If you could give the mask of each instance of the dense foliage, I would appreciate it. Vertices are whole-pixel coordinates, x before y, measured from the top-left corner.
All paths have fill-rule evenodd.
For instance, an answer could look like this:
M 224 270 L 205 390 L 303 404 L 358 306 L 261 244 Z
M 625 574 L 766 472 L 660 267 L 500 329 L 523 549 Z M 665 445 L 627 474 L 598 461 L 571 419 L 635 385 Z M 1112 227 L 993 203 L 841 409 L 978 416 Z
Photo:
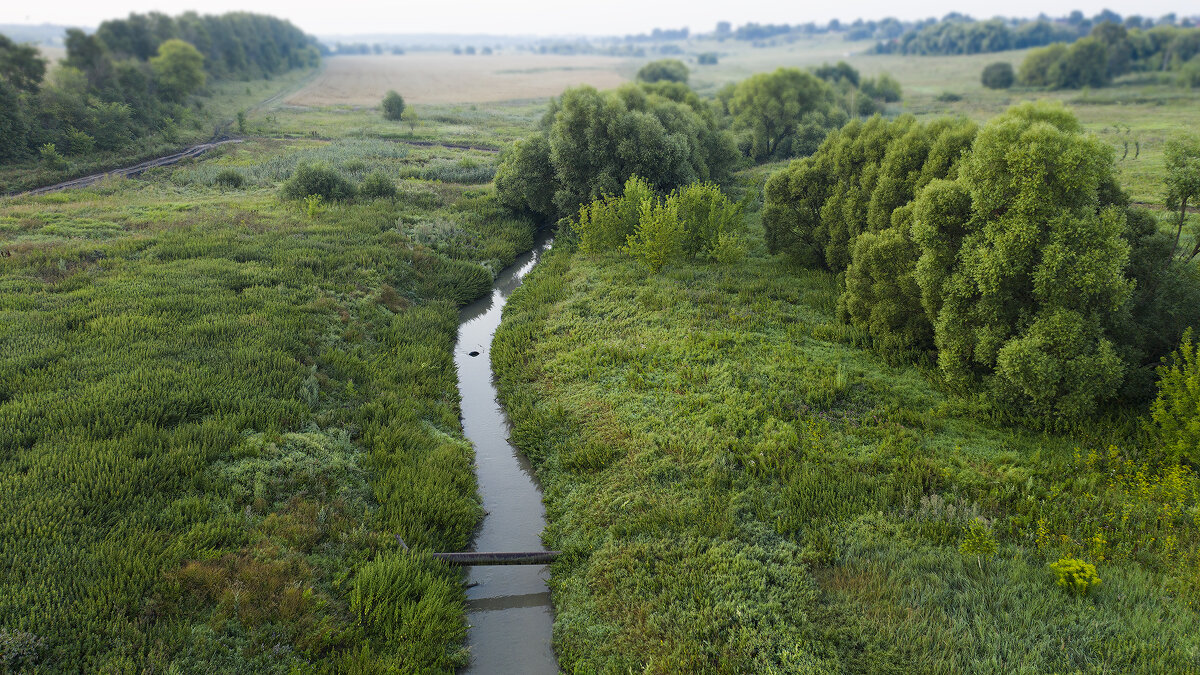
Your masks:
M 928 55 L 943 55 L 988 53 L 1046 45 L 1053 42 L 1072 41 L 1080 36 L 1080 31 L 1077 27 L 1042 19 L 1025 22 L 1015 26 L 999 19 L 977 21 L 955 16 L 905 33 L 899 38 L 881 42 L 875 48 L 876 53 L 894 53 Z
M 1071 89 L 1106 86 L 1113 78 L 1132 72 L 1178 72 L 1181 85 L 1192 86 L 1189 74 L 1193 63 L 1200 64 L 1200 29 L 1163 25 L 1144 30 L 1106 22 L 1095 26 L 1089 36 L 1070 45 L 1056 43 L 1031 52 L 1020 66 L 1018 80 L 1022 85 L 1055 89 Z
M 404 119 L 405 103 L 403 97 L 394 90 L 390 90 L 386 94 L 381 103 L 384 118 L 391 121 L 399 121 Z
M 542 132 L 507 149 L 496 177 L 497 193 L 502 202 L 512 208 L 552 218 L 573 213 L 579 205 L 618 192 L 631 176 L 640 176 L 660 193 L 697 181 L 725 181 L 738 156 L 730 133 L 721 130 L 714 111 L 678 82 L 626 86 L 603 93 L 587 86 L 568 90 L 554 102 L 544 120 Z
M 1010 63 L 1004 62 L 998 62 L 990 64 L 984 68 L 981 74 L 981 82 L 983 86 L 992 89 L 1008 89 L 1016 82 L 1016 75 L 1014 69 Z
M 688 256 L 714 259 L 729 256 L 744 245 L 745 222 L 741 205 L 731 202 L 715 184 L 695 183 L 681 187 L 660 199 L 646 182 L 635 176 L 630 178 L 620 196 L 607 196 L 580 206 L 577 217 L 568 222 L 571 231 L 578 236 L 580 250 L 592 254 L 621 250 L 639 259 L 653 272 L 657 272 L 665 265 Z
M 1057 424 L 1079 419 L 1122 391 L 1135 396 L 1148 395 L 1149 372 L 1200 314 L 1189 302 L 1200 289 L 1193 270 L 1172 261 L 1172 246 L 1144 213 L 1125 211 L 1125 199 L 1113 183 L 1111 149 L 1081 134 L 1077 120 L 1061 107 L 1025 104 L 993 120 L 978 135 L 970 123 L 940 121 L 923 127 L 910 118 L 853 123 L 827 139 L 818 153 L 778 173 L 768 181 L 763 219 L 770 249 L 845 274 L 845 288 L 838 305 L 842 318 L 870 335 L 877 349 L 892 357 L 910 358 L 930 350 L 948 382 L 967 389 L 984 380 L 997 407 Z
M 686 65 L 677 59 L 663 59 L 647 63 L 637 72 L 637 79 L 644 82 L 653 83 L 665 81 L 669 82 L 688 83 L 689 71 Z
M 1173 354 L 1170 362 L 1161 368 L 1158 395 L 1151 408 L 1151 417 L 1164 453 L 1173 460 L 1184 459 L 1194 464 L 1200 463 L 1200 354 L 1193 339 L 1193 332 L 1189 327 L 1178 350 Z
M 197 115 L 191 104 L 195 94 L 202 94 L 208 80 L 265 78 L 297 68 L 315 65 L 320 59 L 311 39 L 286 21 L 271 17 L 240 13 L 204 17 L 190 13 L 174 18 L 160 14 L 132 15 L 127 19 L 104 22 L 92 36 L 77 29 L 68 30 L 65 41 L 67 58 L 44 79 L 45 63 L 31 48 L 14 44 L 0 35 L 0 131 L 0 163 L 12 163 L 33 158 L 49 143 L 60 155 L 85 157 L 96 151 L 118 154 L 131 148 L 136 140 L 153 135 L 171 143 L 177 140 L 179 126 Z

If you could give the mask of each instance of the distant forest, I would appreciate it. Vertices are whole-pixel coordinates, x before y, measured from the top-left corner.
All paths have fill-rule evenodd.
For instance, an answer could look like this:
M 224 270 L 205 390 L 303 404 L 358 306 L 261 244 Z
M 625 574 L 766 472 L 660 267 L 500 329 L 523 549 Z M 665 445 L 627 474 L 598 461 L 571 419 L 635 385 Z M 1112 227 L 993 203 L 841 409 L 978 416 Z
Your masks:
M 172 143 L 179 125 L 190 116 L 188 102 L 196 95 L 203 96 L 210 80 L 248 80 L 269 77 L 297 68 L 316 65 L 321 58 L 314 39 L 283 19 L 247 13 L 231 13 L 208 17 L 189 12 L 174 18 L 157 12 L 103 22 L 92 35 L 76 28 L 67 29 L 64 41 L 67 53 L 63 66 L 47 73 L 47 62 L 34 46 L 18 44 L 0 34 L 0 163 L 11 163 L 39 156 L 50 168 L 66 164 L 63 155 L 85 155 L 95 151 L 125 151 L 137 140 L 155 134 Z

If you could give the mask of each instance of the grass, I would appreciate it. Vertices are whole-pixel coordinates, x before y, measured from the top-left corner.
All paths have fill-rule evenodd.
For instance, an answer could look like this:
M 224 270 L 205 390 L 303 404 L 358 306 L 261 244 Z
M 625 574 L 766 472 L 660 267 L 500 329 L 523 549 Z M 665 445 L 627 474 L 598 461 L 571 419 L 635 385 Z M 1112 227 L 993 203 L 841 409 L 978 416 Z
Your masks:
M 547 497 L 547 544 L 565 554 L 552 568 L 556 649 L 565 672 L 1187 672 L 1197 667 L 1200 476 L 1186 468 L 1159 465 L 1143 447 L 1137 427 L 1115 418 L 1057 436 L 987 420 L 979 405 L 942 390 L 932 368 L 884 362 L 864 348 L 864 337 L 835 319 L 838 278 L 764 256 L 760 241 L 749 259 L 735 266 L 683 262 L 655 276 L 624 255 L 585 256 L 563 247 L 551 252 L 510 299 L 492 352 L 517 444 L 532 458 Z M 1096 564 L 1103 585 L 1088 597 L 1065 593 L 1048 564 L 1073 556 Z M 974 522 L 996 543 L 996 555 L 980 557 L 959 550 Z
M 422 551 L 463 549 L 480 518 L 470 446 L 462 439 L 452 355 L 459 306 L 490 289 L 492 275 L 532 245 L 532 224 L 501 212 L 490 189 L 415 178 L 432 165 L 491 167 L 487 152 L 417 147 L 355 134 L 321 141 L 261 136 L 190 162 L 149 172 L 140 180 L 110 179 L 87 189 L 0 201 L 0 497 L 0 647 L 7 668 L 40 672 L 215 669 L 222 672 L 360 671 L 448 672 L 465 662 L 463 596 L 459 575 L 421 555 Z M 301 161 L 324 161 L 355 180 L 379 170 L 399 182 L 398 199 L 329 204 L 315 216 L 279 198 L 279 185 Z M 247 179 L 239 190 L 214 185 L 215 174 L 231 167 Z M 401 536 L 417 553 L 402 553 L 395 537 Z

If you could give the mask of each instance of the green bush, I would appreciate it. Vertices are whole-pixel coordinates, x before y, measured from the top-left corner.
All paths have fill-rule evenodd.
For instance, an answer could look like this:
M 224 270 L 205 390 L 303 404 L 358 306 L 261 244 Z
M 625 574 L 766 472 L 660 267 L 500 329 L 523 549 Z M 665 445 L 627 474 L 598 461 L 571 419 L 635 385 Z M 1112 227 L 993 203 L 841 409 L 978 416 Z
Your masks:
M 324 164 L 313 164 L 303 163 L 298 165 L 292 176 L 283 184 L 282 193 L 286 199 L 303 199 L 311 195 L 317 195 L 328 201 L 344 201 L 355 197 L 355 187 L 340 172 Z
M 1176 460 L 1184 459 L 1195 464 L 1200 464 L 1200 356 L 1190 328 L 1185 332 L 1182 342 L 1168 364 L 1159 369 L 1160 377 L 1157 397 L 1151 407 L 1151 416 L 1163 450 L 1170 457 Z
M 64 170 L 69 168 L 69 164 L 65 158 L 58 152 L 54 143 L 46 143 L 41 146 L 39 152 L 41 160 L 46 167 L 55 170 Z
M 390 90 L 386 94 L 381 103 L 384 118 L 391 121 L 399 121 L 403 119 L 403 115 L 405 108 L 405 103 L 403 97 L 394 90 Z
M 718 65 L 718 54 L 715 52 L 705 52 L 698 55 L 697 59 L 698 65 Z
M 1010 63 L 1004 62 L 997 62 L 988 65 L 983 70 L 981 76 L 981 80 L 984 87 L 991 89 L 1006 89 L 1011 88 L 1014 83 L 1016 78 L 1014 69 Z
M 681 255 L 685 244 L 685 232 L 676 201 L 669 199 L 664 201 L 650 200 L 641 202 L 639 209 L 639 218 L 634 233 L 628 237 L 626 246 L 622 249 L 644 263 L 652 273 L 657 273 L 667 264 Z
M 1082 560 L 1074 558 L 1063 558 L 1048 566 L 1055 572 L 1057 585 L 1066 589 L 1069 593 L 1077 595 L 1086 595 L 1101 584 L 1102 580 L 1098 576 L 1095 566 Z
M 687 84 L 689 73 L 687 66 L 679 60 L 673 59 L 662 59 L 645 64 L 637 73 L 637 80 L 652 83 L 663 81 L 677 82 Z
M 381 172 L 373 172 L 365 178 L 359 186 L 358 192 L 364 199 L 394 199 L 397 194 L 397 189 L 395 183 L 389 178 Z
M 966 529 L 958 551 L 963 557 L 975 559 L 981 570 L 984 560 L 990 560 L 996 553 L 998 546 L 997 542 L 988 527 L 978 519 L 974 519 Z
M 219 186 L 234 189 L 242 188 L 246 181 L 244 174 L 237 170 L 231 168 L 227 168 L 219 171 L 215 176 L 213 180 L 214 184 Z

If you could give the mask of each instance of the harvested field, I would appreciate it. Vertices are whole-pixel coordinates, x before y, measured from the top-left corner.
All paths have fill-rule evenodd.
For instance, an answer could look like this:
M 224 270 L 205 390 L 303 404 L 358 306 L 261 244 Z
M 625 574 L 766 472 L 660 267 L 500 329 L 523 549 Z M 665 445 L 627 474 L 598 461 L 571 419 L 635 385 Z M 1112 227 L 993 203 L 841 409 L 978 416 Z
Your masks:
M 324 71 L 306 87 L 287 99 L 288 104 L 308 106 L 341 105 L 377 105 L 387 91 L 393 89 L 401 93 L 407 102 L 424 104 L 493 102 L 556 96 L 569 86 L 588 84 L 602 89 L 614 87 L 627 80 L 633 69 L 625 59 L 609 57 L 520 54 L 485 55 L 455 55 L 448 53 L 416 53 L 401 55 L 357 56 L 340 56 L 328 59 Z

